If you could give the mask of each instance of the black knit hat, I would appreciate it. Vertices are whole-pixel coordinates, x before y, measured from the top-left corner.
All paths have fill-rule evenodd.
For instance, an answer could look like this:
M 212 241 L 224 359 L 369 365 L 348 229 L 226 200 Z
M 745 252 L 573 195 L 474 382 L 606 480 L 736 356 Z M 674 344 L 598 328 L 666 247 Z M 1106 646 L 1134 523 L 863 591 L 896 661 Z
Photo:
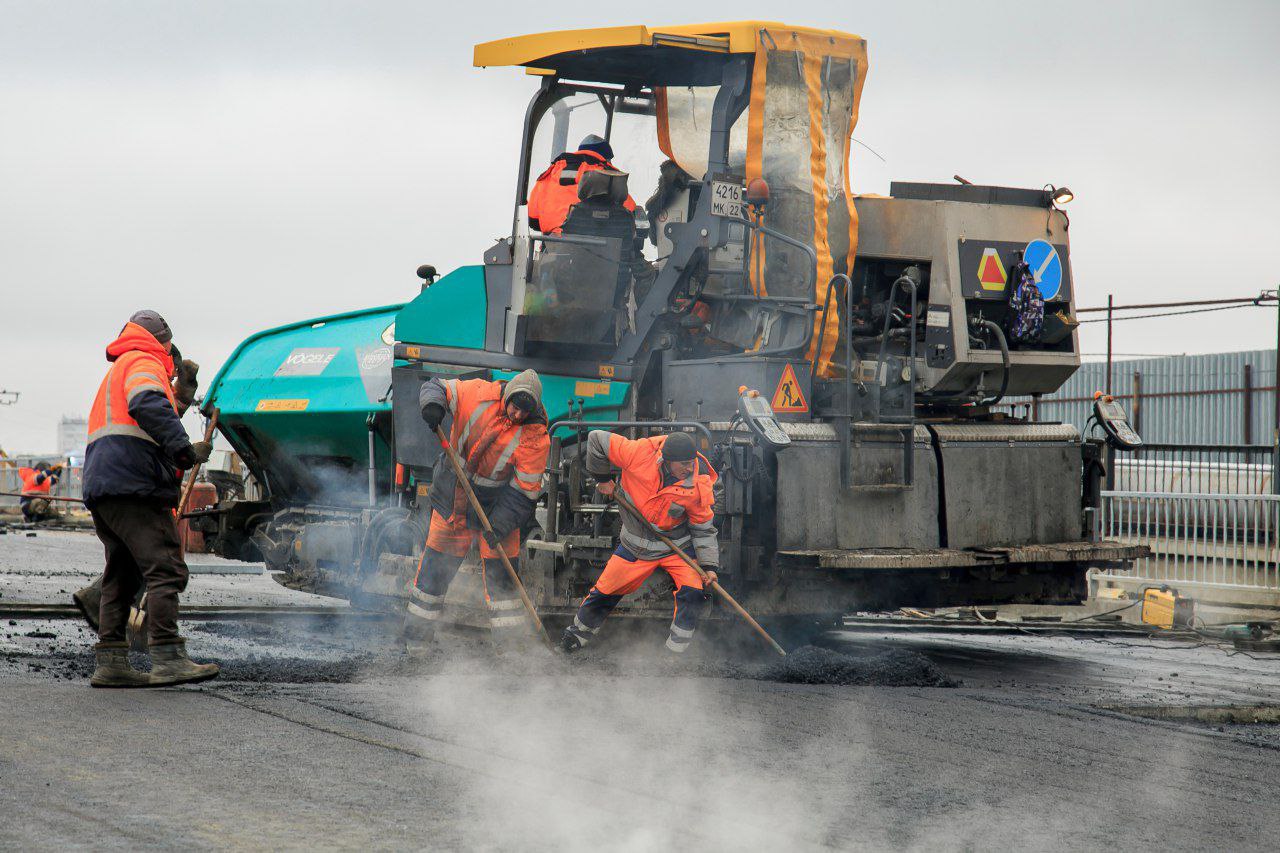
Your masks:
M 677 462 L 687 462 L 696 459 L 696 449 L 693 439 L 688 433 L 676 432 L 668 435 L 662 446 L 661 455 L 664 461 Z

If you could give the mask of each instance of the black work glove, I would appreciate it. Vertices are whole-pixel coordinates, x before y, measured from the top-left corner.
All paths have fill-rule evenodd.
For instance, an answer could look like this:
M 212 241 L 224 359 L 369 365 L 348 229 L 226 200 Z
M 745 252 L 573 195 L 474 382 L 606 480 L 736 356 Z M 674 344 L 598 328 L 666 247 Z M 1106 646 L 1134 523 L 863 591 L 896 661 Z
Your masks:
M 423 420 L 431 431 L 434 432 L 440 427 L 445 417 L 445 410 L 443 406 L 438 403 L 430 402 L 422 407 L 421 414 Z
M 494 531 L 482 531 L 481 535 L 484 540 L 491 549 L 496 551 L 501 549 L 501 539 Z
M 198 364 L 190 360 L 182 360 L 179 364 L 174 385 L 174 395 L 181 415 L 193 404 L 198 386 L 197 376 L 199 368 Z

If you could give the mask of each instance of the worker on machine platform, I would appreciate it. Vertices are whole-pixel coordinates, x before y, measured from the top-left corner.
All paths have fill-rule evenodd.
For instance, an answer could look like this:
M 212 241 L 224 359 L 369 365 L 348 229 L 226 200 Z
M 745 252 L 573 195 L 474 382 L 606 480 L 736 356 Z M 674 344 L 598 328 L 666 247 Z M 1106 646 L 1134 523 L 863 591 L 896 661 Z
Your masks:
M 190 441 L 181 422 L 174 386 L 175 371 L 171 329 L 159 313 L 137 311 L 105 351 L 109 367 L 90 411 L 82 493 L 106 553 L 106 568 L 101 582 L 96 667 L 90 681 L 94 687 L 146 687 L 201 681 L 218 675 L 218 665 L 192 663 L 178 630 L 178 600 L 188 581 L 174 510 L 178 505 L 182 471 L 209 459 L 211 443 Z M 145 613 L 152 666 L 150 674 L 133 670 L 128 661 L 127 625 L 141 622 Z M 138 606 L 134 608 L 139 591 L 144 591 Z
M 529 196 L 527 211 L 531 228 L 547 234 L 560 233 L 572 207 L 579 202 L 579 184 L 583 175 L 592 171 L 605 169 L 617 172 L 612 163 L 613 151 L 609 143 L 594 133 L 584 138 L 576 152 L 559 154 L 538 178 Z M 633 212 L 637 206 L 631 196 L 627 195 L 623 204 L 626 209 Z
M 491 630 L 501 642 L 521 636 L 527 630 L 521 601 L 509 577 L 500 565 L 494 570 L 499 548 L 518 569 L 521 527 L 531 518 L 540 494 L 549 451 L 547 414 L 541 400 L 541 381 L 534 370 L 526 370 L 507 381 L 446 379 L 434 378 L 424 383 L 419 396 L 422 418 L 433 434 L 451 414 L 450 445 L 457 453 L 494 532 L 485 533 L 451 467 L 442 456 L 435 468 L 429 498 L 432 511 L 427 542 L 407 607 L 403 633 L 406 641 L 430 642 L 443 610 L 445 595 L 470 549 L 478 543 Z
M 22 484 L 19 504 L 25 522 L 34 523 L 54 519 L 59 516 L 53 509 L 48 497 L 52 488 L 58 481 L 58 475 L 62 465 L 52 467 L 46 462 L 37 462 L 34 467 L 21 467 L 18 472 Z
M 695 558 L 713 582 L 717 577 L 719 550 L 713 519 L 714 486 L 718 476 L 706 458 L 697 452 L 691 435 L 682 432 L 635 440 L 607 431 L 593 430 L 588 435 L 586 468 L 597 480 L 599 493 L 610 498 L 619 488 L 646 519 L 682 549 L 692 545 Z M 675 584 L 675 609 L 666 646 L 672 653 L 684 653 L 691 641 L 706 598 L 702 578 L 677 555 L 625 511 L 619 545 L 562 636 L 561 649 L 571 653 L 585 646 L 624 596 L 638 589 L 658 567 L 666 571 Z M 621 469 L 620 482 L 613 469 Z

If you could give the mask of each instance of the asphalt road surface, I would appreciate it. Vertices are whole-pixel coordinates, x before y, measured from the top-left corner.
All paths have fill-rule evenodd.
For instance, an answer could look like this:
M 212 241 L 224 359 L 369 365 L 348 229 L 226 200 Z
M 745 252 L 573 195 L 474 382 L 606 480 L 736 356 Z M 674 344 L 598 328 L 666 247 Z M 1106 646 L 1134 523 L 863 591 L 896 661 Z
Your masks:
M 254 620 L 203 619 L 184 622 L 192 653 L 224 662 L 226 677 L 203 685 L 154 691 L 94 691 L 87 686 L 91 637 L 72 620 L 0 620 L 0 848 L 133 847 L 333 847 L 532 850 L 769 849 L 1275 849 L 1280 833 L 1280 741 L 1274 725 L 1218 725 L 1145 719 L 1131 708 L 1280 702 L 1280 660 L 1228 654 L 1219 647 L 1138 638 L 871 632 L 830 634 L 823 643 L 863 660 L 894 649 L 920 653 L 962 686 L 951 688 L 783 684 L 759 679 L 766 658 L 726 658 L 718 644 L 696 640 L 687 660 L 671 662 L 662 655 L 663 626 L 624 631 L 568 661 L 540 651 L 500 655 L 472 637 L 448 637 L 427 660 L 407 660 L 389 640 L 390 623 L 356 614 L 310 617 L 286 612 Z M 96 569 L 96 543 L 84 534 L 0 537 L 0 607 L 24 601 L 61 601 Z M 194 576 L 189 600 L 313 605 L 332 602 L 283 590 L 265 576 Z

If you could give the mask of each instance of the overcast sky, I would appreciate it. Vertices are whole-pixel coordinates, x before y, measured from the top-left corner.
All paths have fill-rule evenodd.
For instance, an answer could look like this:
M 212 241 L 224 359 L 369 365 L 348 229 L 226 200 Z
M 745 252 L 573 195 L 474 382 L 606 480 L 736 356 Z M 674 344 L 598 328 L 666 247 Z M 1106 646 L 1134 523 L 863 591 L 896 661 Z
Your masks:
M 589 4 L 157 0 L 150 2 L 0 2 L 0 388 L 21 391 L 19 404 L 0 408 L 0 446 L 11 452 L 52 452 L 59 416 L 86 413 L 105 369 L 102 350 L 135 308 L 151 307 L 166 315 L 185 354 L 201 362 L 206 382 L 240 339 L 259 329 L 310 316 L 407 300 L 417 292 L 416 265 L 429 261 L 443 271 L 480 260 L 482 250 L 509 226 L 520 121 L 533 81 L 515 70 L 471 68 L 474 42 L 546 29 L 758 17 L 856 32 L 869 41 L 870 67 L 856 137 L 888 160 L 853 147 L 853 188 L 885 194 L 891 179 L 948 181 L 956 172 L 976 182 L 1018 186 L 1069 185 L 1078 196 L 1069 208 L 1078 305 L 1154 301 L 1248 295 L 1280 284 L 1275 255 L 1280 225 L 1280 3 L 1223 0 L 1208 3 L 788 2 Z M 1275 311 L 1247 310 L 1117 325 L 1119 353 L 1177 353 L 1273 347 Z M 1105 345 L 1100 323 L 1081 335 L 1084 353 L 1101 353 Z

